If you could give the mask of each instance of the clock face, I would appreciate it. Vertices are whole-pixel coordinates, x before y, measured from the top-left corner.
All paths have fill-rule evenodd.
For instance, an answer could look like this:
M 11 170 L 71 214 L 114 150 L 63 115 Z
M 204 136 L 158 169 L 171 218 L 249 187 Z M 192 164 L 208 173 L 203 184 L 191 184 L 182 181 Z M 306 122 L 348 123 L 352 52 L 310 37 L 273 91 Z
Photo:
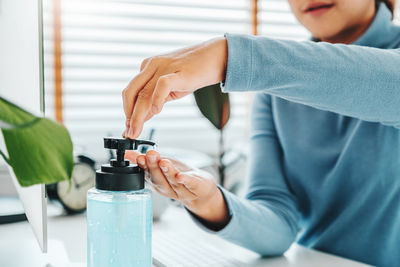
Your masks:
M 68 181 L 62 181 L 57 184 L 57 192 L 60 199 L 66 207 L 72 210 L 77 211 L 83 211 L 86 207 L 86 197 L 87 191 L 95 185 L 95 170 L 89 165 L 85 163 L 76 163 L 73 170 L 71 180 L 71 186 Z

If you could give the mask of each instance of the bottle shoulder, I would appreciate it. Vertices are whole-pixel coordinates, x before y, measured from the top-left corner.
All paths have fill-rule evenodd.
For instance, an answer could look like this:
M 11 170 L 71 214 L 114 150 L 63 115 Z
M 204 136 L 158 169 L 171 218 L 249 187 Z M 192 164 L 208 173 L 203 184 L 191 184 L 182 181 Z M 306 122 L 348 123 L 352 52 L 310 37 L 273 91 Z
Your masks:
M 147 199 L 151 199 L 151 191 L 148 189 L 144 189 L 132 191 L 115 191 L 99 190 L 94 187 L 90 189 L 89 189 L 87 193 L 87 198 L 93 200 L 108 202 L 122 201 L 125 202 Z

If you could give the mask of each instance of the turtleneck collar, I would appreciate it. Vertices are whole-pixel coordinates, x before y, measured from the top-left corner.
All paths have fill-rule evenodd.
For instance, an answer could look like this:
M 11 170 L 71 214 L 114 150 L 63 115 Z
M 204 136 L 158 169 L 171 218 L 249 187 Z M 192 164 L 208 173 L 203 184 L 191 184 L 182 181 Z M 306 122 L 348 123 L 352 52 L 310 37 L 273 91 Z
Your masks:
M 377 10 L 373 21 L 366 31 L 354 42 L 351 44 L 358 45 L 367 46 L 381 48 L 387 48 L 398 36 L 393 32 L 397 30 L 392 21 L 392 13 L 384 3 L 380 2 L 377 6 Z
M 353 45 L 357 45 L 373 47 L 380 48 L 390 48 L 397 38 L 400 38 L 400 28 L 395 26 L 392 21 L 392 14 L 388 7 L 383 2 L 379 1 L 376 7 L 376 13 L 374 18 L 371 24 L 368 28 L 357 40 L 352 43 Z M 312 37 L 311 40 L 317 42 L 321 41 L 317 38 Z

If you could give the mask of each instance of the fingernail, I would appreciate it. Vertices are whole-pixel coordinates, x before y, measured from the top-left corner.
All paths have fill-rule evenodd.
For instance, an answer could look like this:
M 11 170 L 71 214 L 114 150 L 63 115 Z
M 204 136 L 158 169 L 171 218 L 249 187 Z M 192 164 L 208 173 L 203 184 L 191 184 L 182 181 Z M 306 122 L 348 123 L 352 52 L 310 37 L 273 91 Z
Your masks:
M 138 163 L 141 165 L 145 165 L 145 161 L 141 159 L 142 160 L 138 160 Z
M 161 167 L 160 165 L 161 170 L 165 173 L 168 172 L 168 167 L 164 166 L 166 167 Z
M 156 156 L 148 156 L 148 158 L 151 163 L 155 163 L 156 159 Z
M 157 113 L 158 111 L 158 109 L 156 105 L 153 105 L 152 107 L 152 111 L 153 113 Z

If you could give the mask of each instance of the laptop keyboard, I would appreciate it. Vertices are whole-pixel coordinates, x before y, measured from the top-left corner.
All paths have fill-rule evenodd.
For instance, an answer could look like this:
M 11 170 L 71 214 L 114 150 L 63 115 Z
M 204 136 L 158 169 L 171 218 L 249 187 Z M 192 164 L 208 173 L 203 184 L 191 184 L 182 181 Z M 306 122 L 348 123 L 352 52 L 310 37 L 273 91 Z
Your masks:
M 198 240 L 194 237 L 187 236 L 180 234 L 176 234 L 157 232 L 158 233 L 153 235 L 153 266 L 158 267 L 186 267 L 190 266 L 207 267 L 211 266 L 216 267 L 234 267 L 245 266 L 245 264 L 229 256 L 215 248 L 207 242 L 200 240 Z

